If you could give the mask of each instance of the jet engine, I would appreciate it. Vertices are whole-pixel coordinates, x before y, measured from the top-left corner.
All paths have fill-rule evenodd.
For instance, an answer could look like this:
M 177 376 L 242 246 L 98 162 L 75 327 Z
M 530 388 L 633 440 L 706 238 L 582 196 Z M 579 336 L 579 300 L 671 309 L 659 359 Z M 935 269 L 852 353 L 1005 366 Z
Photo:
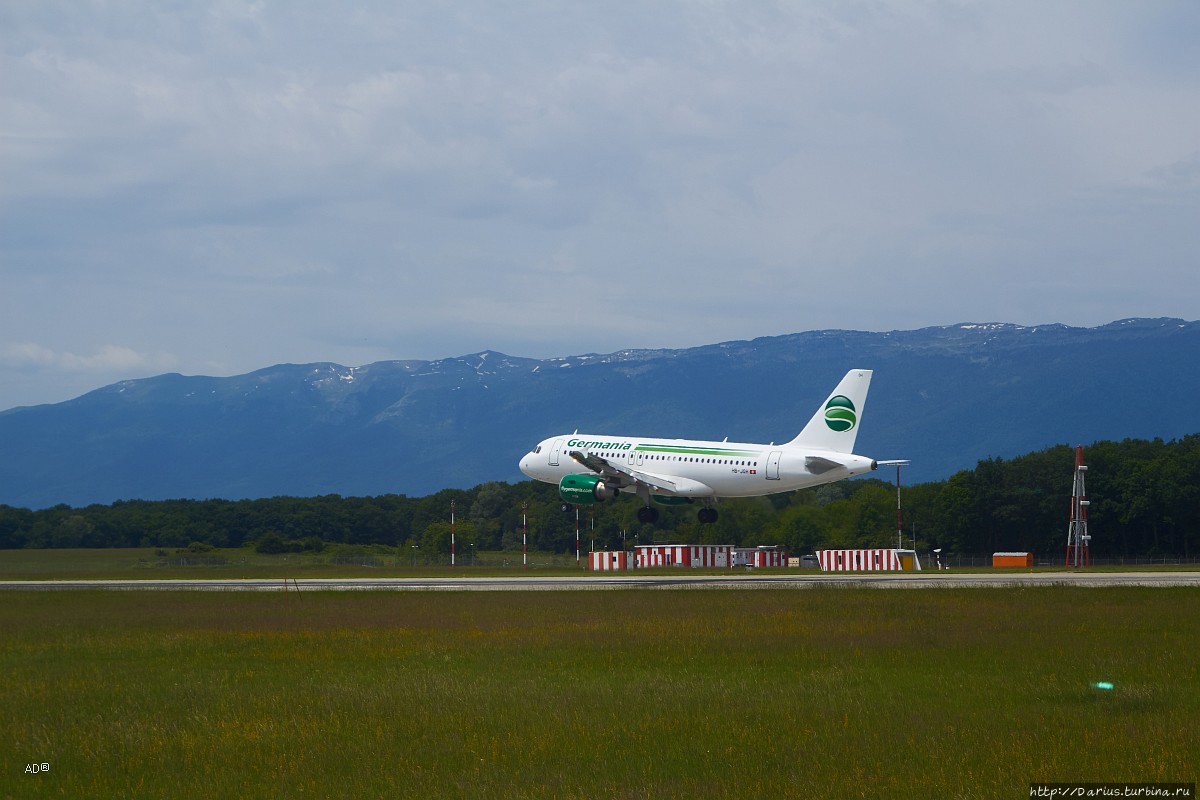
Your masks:
M 586 505 L 615 498 L 619 493 L 619 488 L 611 485 L 601 476 L 595 475 L 574 474 L 563 477 L 559 483 L 559 491 L 561 499 L 568 503 Z

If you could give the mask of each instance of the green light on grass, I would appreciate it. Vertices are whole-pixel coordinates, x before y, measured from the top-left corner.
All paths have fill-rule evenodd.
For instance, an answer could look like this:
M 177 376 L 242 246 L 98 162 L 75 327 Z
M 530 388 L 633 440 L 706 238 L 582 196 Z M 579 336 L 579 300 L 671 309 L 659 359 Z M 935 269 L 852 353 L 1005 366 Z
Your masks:
M 1099 682 L 1095 682 L 1091 684 L 1093 688 L 1100 690 L 1106 691 L 1110 691 L 1114 689 L 1114 683 L 1105 681 L 1101 681 Z

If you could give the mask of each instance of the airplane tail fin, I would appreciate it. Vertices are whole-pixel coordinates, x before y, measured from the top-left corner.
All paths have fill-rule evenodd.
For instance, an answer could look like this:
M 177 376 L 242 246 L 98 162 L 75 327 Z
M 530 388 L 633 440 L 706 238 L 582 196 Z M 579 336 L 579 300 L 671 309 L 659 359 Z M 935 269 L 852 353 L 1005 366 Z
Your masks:
M 868 390 L 872 374 L 871 370 L 854 369 L 848 372 L 831 394 L 819 408 L 801 432 L 788 445 L 845 453 L 852 453 L 858 430 L 863 414 Z

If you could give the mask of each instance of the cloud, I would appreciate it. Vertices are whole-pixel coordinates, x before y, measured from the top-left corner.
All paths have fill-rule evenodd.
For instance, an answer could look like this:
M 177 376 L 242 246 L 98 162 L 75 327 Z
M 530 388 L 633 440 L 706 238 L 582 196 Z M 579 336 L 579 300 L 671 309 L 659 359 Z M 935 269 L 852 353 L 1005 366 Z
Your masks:
M 1200 140 L 1200 73 L 1189 37 L 1195 4 L 898 2 L 507 4 L 290 3 L 266 0 L 161 7 L 153 3 L 11 4 L 0 10 L 0 105 L 0 342 L 42 341 L 49 354 L 5 348 L 5 363 L 86 373 L 88 363 L 145 371 L 172 360 L 170 369 L 247 371 L 273 362 L 445 356 L 491 348 L 532 356 L 691 344 L 825 327 L 892 329 L 973 319 L 1098 324 L 1129 316 L 1192 315 L 1186 300 L 1200 292 L 1192 257 L 1200 245 L 1196 142 Z M 1086 292 L 1044 291 L 1038 287 L 1076 285 L 1087 275 Z M 107 354 L 95 341 L 124 343 Z
M 144 354 L 127 347 L 115 345 L 103 345 L 90 354 L 84 355 L 63 351 L 57 351 L 34 342 L 20 342 L 0 345 L 0 366 L 20 370 L 45 370 L 75 373 L 118 374 L 141 373 L 151 370 L 168 369 L 177 360 L 172 356 L 165 354 Z

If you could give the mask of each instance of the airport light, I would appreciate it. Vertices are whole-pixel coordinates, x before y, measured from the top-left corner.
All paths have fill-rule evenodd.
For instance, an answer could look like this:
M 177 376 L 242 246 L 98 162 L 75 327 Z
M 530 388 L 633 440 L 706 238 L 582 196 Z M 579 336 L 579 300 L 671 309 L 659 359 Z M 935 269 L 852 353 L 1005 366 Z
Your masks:
M 897 550 L 903 549 L 902 530 L 901 493 L 900 494 L 901 484 L 900 471 L 901 467 L 911 465 L 911 460 L 891 460 L 875 462 L 880 466 L 896 466 L 896 494 L 897 502 L 896 506 L 897 516 Z M 916 549 L 915 532 L 914 534 L 914 554 Z
M 523 555 L 523 569 L 527 571 L 527 516 L 528 502 L 522 502 L 522 533 Z
M 451 506 L 451 556 L 451 566 L 455 567 L 455 501 L 452 499 Z

